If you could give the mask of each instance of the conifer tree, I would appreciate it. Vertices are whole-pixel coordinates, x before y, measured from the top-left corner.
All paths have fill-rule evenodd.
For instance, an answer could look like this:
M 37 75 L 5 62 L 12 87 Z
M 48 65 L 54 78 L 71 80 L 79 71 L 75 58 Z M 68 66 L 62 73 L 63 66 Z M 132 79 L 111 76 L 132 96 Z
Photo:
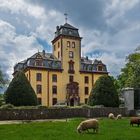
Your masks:
M 28 80 L 23 72 L 19 71 L 20 72 L 17 72 L 10 84 L 5 93 L 5 99 L 6 103 L 8 103 L 12 104 L 16 106 L 28 106 L 37 105 L 37 97 L 35 93 Z
M 119 105 L 119 99 L 117 91 L 115 87 L 114 82 L 110 76 L 101 76 L 96 82 L 91 92 L 89 97 L 88 104 L 92 106 L 95 105 L 103 105 L 107 107 L 118 107 Z

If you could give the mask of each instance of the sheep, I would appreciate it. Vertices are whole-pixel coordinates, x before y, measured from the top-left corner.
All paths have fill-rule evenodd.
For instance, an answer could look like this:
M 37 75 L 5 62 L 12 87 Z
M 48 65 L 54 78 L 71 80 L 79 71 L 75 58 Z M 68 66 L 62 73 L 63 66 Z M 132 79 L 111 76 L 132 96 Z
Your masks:
M 113 113 L 109 113 L 108 118 L 112 119 L 116 119 L 115 118 Z
M 121 119 L 122 119 L 122 115 L 120 114 L 118 114 L 116 118 L 116 120 Z
M 133 124 L 137 124 L 139 128 L 140 122 L 140 118 L 138 117 L 133 117 L 131 118 L 130 119 L 130 125 L 133 126 Z
M 98 133 L 99 125 L 99 123 L 97 119 L 90 119 L 88 120 L 83 121 L 78 125 L 77 130 L 77 132 L 80 133 L 83 131 L 87 130 L 89 133 L 88 129 L 93 129 L 93 133 L 94 132 Z

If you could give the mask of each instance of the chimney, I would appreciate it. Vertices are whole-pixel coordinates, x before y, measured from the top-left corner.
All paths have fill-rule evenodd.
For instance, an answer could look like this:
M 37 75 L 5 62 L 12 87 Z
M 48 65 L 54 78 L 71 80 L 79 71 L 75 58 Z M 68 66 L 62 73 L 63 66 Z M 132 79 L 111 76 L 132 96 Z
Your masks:
M 44 57 L 45 55 L 45 50 L 42 51 L 43 55 Z
M 88 60 L 88 56 L 86 56 L 86 60 Z

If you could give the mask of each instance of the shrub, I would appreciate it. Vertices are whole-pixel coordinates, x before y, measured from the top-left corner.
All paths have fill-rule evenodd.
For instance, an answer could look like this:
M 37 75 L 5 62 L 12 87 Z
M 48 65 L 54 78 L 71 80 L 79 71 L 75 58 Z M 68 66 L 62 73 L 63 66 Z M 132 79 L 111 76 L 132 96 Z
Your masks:
M 0 108 L 3 109 L 13 109 L 14 107 L 14 105 L 10 104 L 4 104 L 6 105 L 2 105 Z

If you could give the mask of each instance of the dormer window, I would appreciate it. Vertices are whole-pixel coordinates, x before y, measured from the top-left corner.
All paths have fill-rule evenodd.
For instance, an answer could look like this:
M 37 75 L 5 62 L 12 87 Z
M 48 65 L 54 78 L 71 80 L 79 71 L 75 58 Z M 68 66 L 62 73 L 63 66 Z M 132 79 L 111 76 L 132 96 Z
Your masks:
M 70 41 L 67 41 L 67 47 L 70 47 Z
M 36 60 L 36 66 L 42 66 L 43 65 L 43 61 L 41 60 Z
M 98 71 L 102 71 L 103 69 L 104 68 L 100 65 L 99 67 L 98 65 Z

